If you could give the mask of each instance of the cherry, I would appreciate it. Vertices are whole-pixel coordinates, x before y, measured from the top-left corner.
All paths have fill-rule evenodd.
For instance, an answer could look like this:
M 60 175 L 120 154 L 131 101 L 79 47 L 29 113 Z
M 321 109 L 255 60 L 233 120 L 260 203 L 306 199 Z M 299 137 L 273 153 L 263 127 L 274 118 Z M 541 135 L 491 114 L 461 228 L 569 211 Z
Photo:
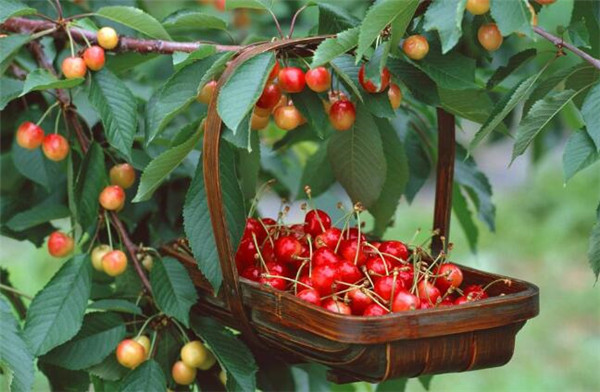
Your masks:
M 392 275 L 389 275 L 378 278 L 375 282 L 374 287 L 374 291 L 383 299 L 387 301 L 391 298 L 393 293 L 397 293 L 399 291 L 404 288 L 402 281 Z
M 552 4 L 557 0 L 535 0 L 538 4 L 543 5 L 547 5 Z
M 272 277 L 262 276 L 259 281 L 262 284 L 270 286 L 276 289 L 284 291 L 287 287 L 288 283 L 285 279 L 279 277 L 289 277 L 290 274 L 288 269 L 284 265 L 280 263 L 273 263 L 267 263 L 267 270 Z
M 312 266 L 327 265 L 335 265 L 339 263 L 340 259 L 338 255 L 330 248 L 326 247 L 321 247 L 316 250 L 313 254 L 312 261 Z
M 405 287 L 409 287 L 413 284 L 414 276 L 414 268 L 412 264 L 408 264 L 396 269 L 396 273 L 398 274 L 398 279 L 400 279 L 403 283 Z
M 262 222 L 258 219 L 254 218 L 248 218 L 246 221 L 245 230 L 244 228 L 243 238 L 252 240 L 254 234 L 258 243 L 262 243 L 266 239 L 268 234 L 265 228 L 266 224 L 264 219 Z
M 146 358 L 148 358 L 150 353 L 151 343 L 150 339 L 146 336 L 145 335 L 141 335 L 141 336 L 135 338 L 134 340 L 142 346 L 146 355 Z
M 198 102 L 205 104 L 209 104 L 213 96 L 216 89 L 217 83 L 217 81 L 213 80 L 205 84 L 201 89 L 196 98 Z
M 489 11 L 490 7 L 490 0 L 467 0 L 466 7 L 467 11 L 474 15 L 480 15 L 484 14 Z
M 284 264 L 276 262 L 270 262 L 266 264 L 267 269 L 271 275 L 273 275 L 285 277 L 290 277 L 290 272 L 288 268 Z
M 280 65 L 278 61 L 276 61 L 275 64 L 268 77 L 269 82 L 270 81 L 274 79 L 278 76 L 280 69 Z
M 116 210 L 120 210 L 124 206 L 125 200 L 125 193 L 123 189 L 118 185 L 109 185 L 103 189 L 99 196 L 99 202 L 104 209 L 113 211 Z
M 451 296 L 447 296 L 437 305 L 438 307 L 453 306 L 454 304 L 454 302 Z
M 353 314 L 358 315 L 362 315 L 369 306 L 375 302 L 364 292 L 364 289 L 356 288 L 348 292 L 348 297 L 351 301 L 350 304 Z
M 367 259 L 366 264 L 367 272 L 371 275 L 377 275 L 382 276 L 387 274 L 392 269 L 392 265 L 387 259 L 383 259 L 378 256 L 373 256 Z
M 251 129 L 254 130 L 260 130 L 265 129 L 268 125 L 270 121 L 270 117 L 269 114 L 268 114 L 264 116 L 259 115 L 256 111 L 252 114 L 251 119 Z
M 312 277 L 311 279 L 311 277 L 307 275 L 302 275 L 298 280 L 298 282 L 302 284 L 301 287 L 313 287 Z
M 102 27 L 97 33 L 97 41 L 100 46 L 105 49 L 113 49 L 117 46 L 119 38 L 116 32 L 113 28 L 109 27 Z
M 376 316 L 381 316 L 385 315 L 389 313 L 389 311 L 378 304 L 375 303 L 370 305 L 364 310 L 363 316 L 369 317 Z
M 318 68 L 311 69 L 305 74 L 306 83 L 311 90 L 319 93 L 327 91 L 331 86 L 331 76 L 328 70 L 324 67 L 316 67 Z
M 384 254 L 388 254 L 400 259 L 405 260 L 409 259 L 409 253 L 408 249 L 405 244 L 399 241 L 385 241 L 379 246 L 379 251 Z M 394 264 L 399 264 L 398 260 L 393 259 L 389 260 Z
M 431 304 L 436 304 L 437 300 L 441 296 L 438 288 L 430 282 L 426 280 L 421 280 L 417 285 L 417 292 L 421 302 L 428 302 Z
M 330 216 L 325 212 L 321 210 L 316 209 L 308 212 L 305 217 L 304 226 L 304 231 L 314 237 L 315 237 L 322 233 L 326 230 L 330 228 L 332 224 Z
M 91 259 L 93 267 L 98 271 L 103 271 L 102 260 L 103 257 L 113 249 L 108 245 L 104 244 L 100 244 L 93 249 L 91 253 Z
M 296 128 L 303 123 L 304 119 L 301 113 L 295 106 L 291 105 L 286 105 L 277 108 L 274 112 L 274 120 L 277 126 L 282 129 L 288 131 L 292 130 Z
M 104 272 L 110 276 L 117 276 L 123 273 L 127 266 L 127 258 L 124 252 L 120 250 L 112 250 L 105 254 L 102 258 L 102 265 Z
M 180 385 L 189 385 L 193 383 L 196 377 L 197 369 L 187 365 L 182 361 L 178 361 L 174 363 L 171 371 L 172 377 L 175 382 Z
M 407 291 L 402 289 L 396 293 L 392 302 L 392 311 L 397 312 L 418 309 L 420 305 L 420 300 L 415 296 L 411 294 Z
M 85 76 L 87 69 L 85 61 L 79 57 L 67 57 L 62 61 L 61 69 L 64 75 L 68 79 L 78 78 L 82 78 Z
M 340 131 L 344 131 L 350 129 L 353 125 L 356 119 L 356 111 L 355 107 L 353 103 L 347 100 L 339 100 L 332 104 L 329 113 L 329 119 L 331 124 L 334 129 Z
M 353 284 L 360 280 L 363 276 L 361 272 L 356 265 L 352 262 L 346 261 L 345 260 L 337 265 L 339 277 L 339 281 L 340 280 L 346 283 Z
M 264 277 L 264 276 L 260 278 L 259 282 L 264 285 L 270 286 L 275 289 L 282 291 L 285 291 L 287 287 L 287 283 L 285 279 L 280 278 L 276 277 Z
M 135 169 L 130 164 L 126 163 L 121 163 L 123 164 L 118 164 L 112 167 L 109 172 L 110 182 L 113 185 L 117 185 L 124 189 L 128 189 L 134 184 L 136 177 Z
M 261 250 L 261 254 L 266 263 L 273 262 L 277 262 L 274 250 L 274 240 L 273 242 L 269 241 L 266 241 Z
M 436 271 L 436 275 L 442 275 L 438 277 L 435 284 L 440 290 L 443 293 L 447 292 L 450 287 L 456 288 L 460 286 L 463 280 L 463 275 L 461 270 L 455 265 L 451 263 L 445 263 L 440 266 Z
M 389 88 L 388 91 L 388 97 L 392 108 L 395 110 L 399 108 L 402 100 L 402 93 L 398 85 L 397 84 L 391 83 Z
M 334 227 L 332 227 L 315 237 L 315 244 L 317 248 L 323 247 L 327 247 L 334 250 L 342 234 L 341 230 Z
M 132 339 L 125 339 L 118 344 L 116 351 L 116 357 L 118 361 L 121 365 L 131 369 L 135 368 L 146 360 L 146 353 L 144 348 L 141 344 L 136 341 Z
M 301 92 L 304 88 L 306 83 L 305 75 L 303 71 L 299 68 L 295 67 L 285 67 L 280 70 L 278 74 L 278 80 L 280 88 L 285 92 L 290 93 L 297 93 Z
M 278 85 L 274 83 L 268 83 L 265 87 L 261 95 L 256 103 L 257 107 L 265 109 L 272 109 L 279 101 L 281 97 L 281 91 Z
M 464 296 L 467 296 L 471 298 L 478 299 L 484 299 L 488 298 L 488 294 L 486 293 L 481 285 L 474 284 L 474 285 L 467 286 L 463 291 Z
M 363 248 L 359 245 L 359 241 L 356 239 L 350 239 L 346 240 L 342 240 L 339 247 L 338 253 L 345 259 L 350 262 L 355 263 L 359 266 L 361 266 L 366 262 L 367 256 L 364 252 Z
M 323 302 L 322 307 L 327 310 L 334 313 L 337 313 L 345 315 L 351 315 L 352 313 L 352 309 L 348 305 L 343 302 L 334 300 L 335 299 L 330 298 Z
M 49 235 L 47 246 L 49 254 L 54 257 L 63 257 L 69 255 L 73 251 L 74 247 L 74 241 L 72 237 L 66 234 L 59 231 L 55 231 Z
M 405 40 L 402 47 L 405 54 L 410 58 L 414 60 L 420 60 L 424 58 L 428 54 L 429 50 L 429 45 L 427 40 L 424 36 L 420 35 L 412 35 Z
M 315 290 L 311 288 L 307 288 L 298 292 L 295 296 L 299 298 L 314 305 L 319 306 L 321 305 L 321 297 L 319 293 Z
M 276 240 L 274 249 L 276 258 L 281 262 L 286 263 L 294 263 L 301 254 L 302 250 L 302 246 L 299 240 L 291 236 L 284 236 Z
M 42 150 L 45 156 L 49 159 L 53 161 L 61 161 L 66 158 L 68 154 L 70 149 L 68 141 L 62 136 L 58 134 L 47 134 L 44 138 L 42 142 Z
M 494 51 L 500 48 L 503 41 L 503 38 L 496 24 L 494 23 L 488 23 L 480 26 L 477 35 L 479 43 L 488 51 Z
M 180 351 L 181 361 L 189 367 L 194 368 L 199 368 L 206 365 L 206 363 L 211 361 L 212 353 L 206 348 L 202 342 L 195 340 L 187 343 L 182 347 Z
M 104 67 L 105 61 L 105 54 L 104 49 L 97 45 L 93 45 L 86 49 L 83 54 L 83 59 L 87 67 L 93 71 L 98 71 Z
M 249 238 L 246 238 L 241 241 L 235 256 L 236 264 L 238 268 L 238 271 L 242 271 L 246 266 L 253 265 L 257 258 L 257 250 L 253 239 Z
M 249 266 L 245 268 L 241 274 L 241 276 L 252 281 L 258 282 L 259 281 L 261 276 L 261 272 L 259 268 L 255 266 Z
M 27 121 L 22 123 L 18 128 L 16 134 L 16 141 L 19 146 L 26 149 L 32 150 L 37 148 L 41 145 L 44 138 L 44 133 L 43 129 L 39 126 L 31 122 Z
M 388 86 L 390 82 L 390 72 L 386 66 L 382 71 L 380 77 L 380 84 L 379 88 L 369 79 L 365 79 L 365 64 L 363 64 L 359 70 L 358 74 L 358 78 L 360 83 L 364 90 L 370 93 L 378 93 L 384 91 Z
M 365 238 L 364 234 L 360 233 L 357 227 L 353 227 L 348 229 L 345 233 L 345 234 L 344 238 L 354 240 L 360 238 L 360 241 L 363 242 L 367 239 Z
M 472 302 L 475 300 L 466 295 L 464 295 L 459 297 L 454 301 L 453 305 L 460 305 Z
M 214 0 L 213 3 L 214 7 L 218 10 L 222 12 L 224 12 L 226 9 L 226 0 Z
M 333 291 L 333 286 L 338 278 L 338 271 L 336 267 L 328 264 L 316 266 L 312 269 L 312 274 L 311 278 L 314 289 L 318 291 L 322 295 L 330 295 Z

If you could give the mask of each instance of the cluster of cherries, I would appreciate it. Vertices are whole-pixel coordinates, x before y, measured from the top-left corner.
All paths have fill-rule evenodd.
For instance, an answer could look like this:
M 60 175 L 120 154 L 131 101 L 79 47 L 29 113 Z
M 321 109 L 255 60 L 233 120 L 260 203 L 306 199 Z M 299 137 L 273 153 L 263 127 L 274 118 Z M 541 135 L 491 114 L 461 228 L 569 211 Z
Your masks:
M 61 69 L 65 78 L 69 79 L 85 77 L 88 68 L 93 71 L 98 71 L 104 67 L 105 61 L 105 53 L 104 49 L 113 49 L 117 46 L 119 38 L 115 30 L 109 27 L 104 27 L 99 29 L 96 36 L 98 45 L 91 45 L 83 51 L 82 56 L 70 56 L 65 58 L 61 65 Z
M 434 260 L 422 249 L 416 248 L 412 251 L 403 243 L 395 240 L 382 242 L 369 240 L 361 233 L 360 226 L 350 228 L 347 222 L 342 230 L 333 226 L 330 216 L 322 210 L 312 209 L 306 215 L 303 224 L 286 225 L 269 218 L 260 219 L 248 218 L 243 237 L 235 256 L 238 271 L 242 277 L 284 291 L 288 291 L 299 298 L 329 311 L 346 315 L 369 316 L 380 316 L 393 312 L 457 305 L 487 298 L 487 286 L 471 285 L 462 289 L 463 273 L 457 265 L 444 261 L 443 254 Z

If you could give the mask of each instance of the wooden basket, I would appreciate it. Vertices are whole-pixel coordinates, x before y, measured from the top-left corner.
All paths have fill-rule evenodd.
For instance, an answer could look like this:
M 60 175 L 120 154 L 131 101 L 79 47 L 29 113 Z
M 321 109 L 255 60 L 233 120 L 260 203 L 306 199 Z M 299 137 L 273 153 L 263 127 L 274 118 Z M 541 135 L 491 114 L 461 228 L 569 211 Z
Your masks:
M 238 277 L 234 259 L 235 252 L 228 235 L 223 207 L 219 171 L 219 151 L 221 124 L 216 108 L 217 97 L 221 86 L 239 64 L 258 54 L 273 50 L 290 50 L 302 55 L 328 37 L 314 37 L 261 44 L 242 51 L 228 66 L 219 80 L 209 108 L 203 147 L 204 178 L 210 214 L 224 280 L 219 296 L 214 296 L 210 285 L 198 270 L 196 262 L 184 248 L 184 240 L 163 247 L 163 252 L 180 260 L 187 268 L 200 294 L 200 300 L 193 310 L 209 315 L 242 332 L 242 337 L 258 355 L 269 349 L 278 353 L 288 362 L 314 361 L 329 366 L 329 379 L 338 383 L 360 381 L 379 382 L 390 378 L 463 371 L 500 366 L 508 362 L 513 354 L 516 334 L 528 319 L 535 317 L 539 311 L 538 287 L 530 283 L 513 279 L 511 287 L 492 286 L 489 290 L 490 298 L 458 306 L 401 312 L 378 317 L 342 316 L 307 303 L 290 294 Z M 453 116 L 438 108 L 438 156 L 434 226 L 441 234 L 433 240 L 433 252 L 439 252 L 442 247 L 441 235 L 448 239 L 455 153 L 455 121 Z M 503 277 L 462 266 L 465 284 L 485 284 Z

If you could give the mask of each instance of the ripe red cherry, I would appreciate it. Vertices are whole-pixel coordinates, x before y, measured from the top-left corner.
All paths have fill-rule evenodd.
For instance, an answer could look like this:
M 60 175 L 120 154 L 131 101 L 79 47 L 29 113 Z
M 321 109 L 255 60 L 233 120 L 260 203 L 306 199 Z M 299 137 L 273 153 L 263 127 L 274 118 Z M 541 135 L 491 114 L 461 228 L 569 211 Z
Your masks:
M 305 301 L 313 304 L 317 306 L 321 306 L 321 297 L 319 293 L 315 290 L 310 288 L 307 288 L 300 291 L 295 296 Z
M 389 88 L 388 91 L 388 97 L 392 108 L 395 110 L 399 108 L 402 100 L 402 93 L 398 85 L 397 84 L 391 83 Z
M 256 247 L 254 241 L 250 238 L 246 238 L 241 241 L 235 256 L 236 264 L 238 268 L 238 271 L 242 271 L 248 266 L 253 265 L 257 258 L 257 252 Z
M 104 49 L 97 45 L 93 45 L 85 50 L 83 54 L 83 59 L 85 63 L 88 68 L 94 71 L 98 71 L 104 67 L 105 61 L 105 54 Z
M 365 242 L 366 238 L 363 233 L 359 233 L 359 231 L 357 227 L 354 227 L 350 228 L 345 232 L 344 237 L 346 239 L 355 240 L 359 238 L 361 242 Z
M 380 276 L 385 275 L 392 270 L 392 266 L 389 261 L 378 256 L 374 256 L 367 259 L 366 264 L 367 272 L 371 275 L 378 275 Z
M 325 212 L 317 209 L 318 210 L 312 210 L 307 213 L 305 217 L 304 231 L 309 234 L 313 237 L 315 237 L 322 233 L 326 230 L 330 228 L 332 223 L 329 215 Z
M 410 58 L 414 60 L 420 60 L 424 58 L 428 54 L 429 50 L 429 45 L 427 40 L 424 36 L 418 35 L 412 35 L 406 39 L 403 43 L 402 47 L 405 54 Z
M 459 297 L 454 301 L 453 305 L 460 305 L 472 302 L 475 300 L 466 295 L 464 295 Z
M 352 309 L 352 313 L 355 315 L 362 315 L 369 306 L 375 302 L 365 293 L 364 289 L 357 288 L 352 290 L 348 294 L 348 298 L 351 300 L 350 305 Z
M 266 241 L 261 250 L 261 254 L 266 263 L 272 262 L 276 262 L 276 258 L 274 250 L 274 241 Z
M 483 287 L 480 285 L 474 284 L 476 285 L 471 285 L 466 287 L 463 291 L 464 296 L 467 296 L 474 299 L 484 299 L 488 298 L 488 294 L 484 291 Z
M 18 128 L 16 134 L 16 140 L 18 145 L 23 148 L 31 150 L 37 148 L 41 145 L 44 138 L 44 132 L 41 127 L 31 122 L 27 121 L 22 123 Z
M 439 288 L 442 293 L 444 293 L 451 287 L 457 288 L 461 285 L 463 280 L 463 276 L 462 272 L 459 267 L 451 263 L 442 264 L 436 271 L 436 275 L 440 275 L 435 282 L 435 285 Z
M 348 283 L 353 284 L 360 280 L 363 276 L 361 272 L 356 265 L 353 264 L 353 262 L 343 260 L 337 267 L 338 267 L 339 280 Z
M 279 101 L 281 97 L 281 91 L 278 85 L 274 83 L 271 83 L 266 85 L 261 95 L 256 103 L 256 106 L 263 109 L 272 109 Z
M 53 161 L 61 161 L 66 158 L 68 154 L 70 149 L 68 141 L 62 136 L 58 134 L 47 134 L 44 138 L 42 142 L 42 150 L 45 156 L 49 159 Z
M 290 93 L 297 93 L 301 92 L 304 88 L 306 83 L 305 76 L 304 72 L 300 68 L 294 67 L 285 67 L 280 70 L 278 74 L 278 79 L 280 88 L 285 92 Z
M 123 273 L 127 266 L 127 258 L 124 252 L 120 250 L 113 250 L 104 255 L 102 259 L 102 265 L 104 272 L 111 276 L 117 276 Z
M 290 277 L 290 271 L 286 266 L 286 265 L 279 262 L 268 262 L 270 263 L 266 263 L 266 267 L 270 275 L 285 277 Z
M 276 61 L 275 64 L 268 77 L 269 82 L 270 81 L 274 79 L 278 76 L 280 69 L 280 65 L 278 61 Z
M 327 310 L 334 313 L 337 313 L 345 315 L 351 315 L 352 313 L 352 309 L 348 305 L 343 302 L 334 300 L 335 299 L 330 298 L 323 302 L 322 307 Z
M 331 124 L 334 129 L 340 131 L 344 131 L 349 129 L 353 126 L 356 119 L 356 111 L 355 107 L 353 103 L 347 100 L 339 100 L 332 104 L 329 113 L 329 119 Z
M 327 247 L 321 247 L 316 250 L 313 254 L 312 263 L 313 266 L 328 265 L 334 265 L 339 263 L 340 259 L 336 253 L 331 249 Z
M 268 234 L 264 226 L 263 227 L 264 221 L 261 223 L 260 219 L 253 218 L 249 218 L 246 220 L 245 231 L 244 229 L 243 239 L 248 239 L 252 240 L 254 234 L 258 243 L 261 244 L 266 238 Z
M 130 164 L 126 163 L 121 163 L 123 164 L 118 164 L 112 167 L 109 172 L 110 182 L 113 185 L 118 185 L 124 189 L 128 189 L 134 184 L 136 177 L 135 169 Z
M 255 266 L 247 266 L 249 267 L 245 268 L 241 274 L 241 276 L 252 281 L 258 282 L 259 281 L 261 276 L 261 272 L 259 268 Z
M 409 257 L 409 253 L 408 249 L 405 244 L 399 241 L 385 241 L 379 246 L 379 251 L 384 254 L 388 254 L 406 261 Z M 398 263 L 398 261 L 393 259 L 389 259 L 393 263 Z
M 328 264 L 323 264 L 325 265 L 315 266 L 312 270 L 312 286 L 323 296 L 331 294 L 333 290 L 332 286 L 333 286 L 338 278 L 338 271 L 336 267 Z
M 124 189 L 117 185 L 110 185 L 103 189 L 99 196 L 99 202 L 104 209 L 113 211 L 118 210 L 122 208 L 125 202 L 125 194 Z
M 74 241 L 72 237 L 66 234 L 59 231 L 55 231 L 49 235 L 47 246 L 48 246 L 48 253 L 54 257 L 63 257 L 69 255 L 73 251 L 74 247 Z
M 340 229 L 333 227 L 331 227 L 321 234 L 318 235 L 315 240 L 316 247 L 327 247 L 331 249 L 335 249 L 340 238 L 342 233 Z
M 375 282 L 374 287 L 374 291 L 383 299 L 387 301 L 391 298 L 393 293 L 396 293 L 402 289 L 403 289 L 403 283 L 396 277 L 389 275 L 378 278 Z
M 451 296 L 446 296 L 437 306 L 439 307 L 452 306 L 454 305 L 454 301 Z
M 375 303 L 370 305 L 364 310 L 363 316 L 370 317 L 377 316 L 381 316 L 385 315 L 389 313 L 389 310 L 386 309 Z
M 411 294 L 407 291 L 402 289 L 396 293 L 394 298 L 392 302 L 392 311 L 397 312 L 418 309 L 420 305 L 420 300 L 415 296 Z
M 309 287 L 313 287 L 313 285 L 312 278 L 307 275 L 302 275 L 298 280 L 299 283 L 298 287 L 305 287 L 305 288 Z
M 425 300 L 421 300 L 419 307 L 419 309 L 429 309 L 435 307 L 435 304 L 430 303 L 430 302 Z
M 406 264 L 408 265 L 404 265 L 400 268 L 396 267 L 396 271 L 398 275 L 398 279 L 399 279 L 403 282 L 404 286 L 404 287 L 408 287 L 412 286 L 414 278 L 414 268 L 412 264 Z
M 276 240 L 274 249 L 277 260 L 283 263 L 291 263 L 295 262 L 297 258 L 301 255 L 302 250 L 302 246 L 300 242 L 295 238 L 291 236 L 284 236 Z
M 63 61 L 61 67 L 62 71 L 64 75 L 67 79 L 80 78 L 84 77 L 86 73 L 87 69 L 86 65 L 83 59 L 79 57 L 66 57 Z
M 365 79 L 365 65 L 363 64 L 360 69 L 358 74 L 358 78 L 361 85 L 367 92 L 372 93 L 378 93 L 384 91 L 388 87 L 390 80 L 390 72 L 386 66 L 382 71 L 380 77 L 380 84 L 379 88 L 369 79 Z
M 264 285 L 270 286 L 275 289 L 283 291 L 285 291 L 287 287 L 287 283 L 284 279 L 276 277 L 264 277 L 264 276 L 260 278 L 259 282 Z
M 418 295 L 422 303 L 423 302 L 428 302 L 431 304 L 435 304 L 440 296 L 440 292 L 438 288 L 430 282 L 426 280 L 423 280 L 418 283 L 417 288 Z
M 494 51 L 499 49 L 503 41 L 502 35 L 495 23 L 489 23 L 481 25 L 479 28 L 477 35 L 479 43 L 488 51 Z
M 217 82 L 213 80 L 214 81 L 210 81 L 204 85 L 198 94 L 196 98 L 198 102 L 209 105 L 217 85 Z
M 331 76 L 328 70 L 324 67 L 318 67 L 307 71 L 305 77 L 306 83 L 311 90 L 317 92 L 324 92 L 328 90 L 331 86 Z
M 348 261 L 355 263 L 359 266 L 362 266 L 366 261 L 367 257 L 362 248 L 359 244 L 358 240 L 348 239 L 350 240 L 342 240 L 339 247 L 338 251 L 341 256 Z
M 133 369 L 146 360 L 146 353 L 144 348 L 141 344 L 136 341 L 132 339 L 125 339 L 118 344 L 116 351 L 116 357 L 119 363 L 124 366 L 128 368 Z
M 295 106 L 291 105 L 286 105 L 277 108 L 274 112 L 273 116 L 275 122 L 278 127 L 284 130 L 288 131 L 292 130 L 296 128 L 303 123 L 304 119 L 301 113 Z

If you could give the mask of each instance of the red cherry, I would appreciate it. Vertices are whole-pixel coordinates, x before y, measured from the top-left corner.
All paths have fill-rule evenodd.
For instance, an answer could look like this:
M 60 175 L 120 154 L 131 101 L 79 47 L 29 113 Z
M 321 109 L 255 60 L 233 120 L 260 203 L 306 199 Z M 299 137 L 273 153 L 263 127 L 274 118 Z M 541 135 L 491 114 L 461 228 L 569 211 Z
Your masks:
M 110 182 L 113 185 L 119 185 L 124 189 L 128 189 L 134 184 L 136 177 L 135 169 L 130 164 L 126 163 L 121 163 L 123 164 L 118 164 L 112 167 L 109 172 Z
M 463 280 L 463 276 L 462 272 L 459 267 L 451 263 L 445 263 L 440 266 L 436 271 L 436 275 L 440 275 L 435 282 L 435 284 L 439 289 L 442 293 L 446 293 L 450 287 L 456 288 L 460 286 Z
M 66 158 L 68 154 L 70 149 L 68 141 L 62 136 L 58 134 L 48 134 L 43 138 L 42 145 L 42 150 L 45 156 L 49 159 L 53 161 L 61 161 Z
M 78 78 L 82 78 L 85 76 L 87 69 L 86 65 L 83 59 L 79 57 L 66 57 L 63 61 L 61 67 L 63 73 L 65 78 L 69 79 Z
M 425 300 L 423 300 L 420 302 L 419 309 L 427 309 L 434 308 L 435 305 Z
M 295 296 L 299 298 L 314 305 L 319 306 L 321 305 L 321 297 L 317 291 L 313 289 L 309 288 L 307 288 L 298 292 Z
M 257 259 L 257 252 L 256 247 L 252 239 L 243 239 L 238 247 L 235 258 L 238 271 L 243 271 L 247 267 L 253 265 Z
M 285 67 L 280 70 L 278 74 L 278 79 L 280 88 L 285 92 L 290 93 L 297 93 L 301 92 L 304 88 L 306 83 L 305 76 L 304 72 L 300 68 L 294 67 Z
M 359 246 L 359 241 L 350 239 L 348 240 L 342 240 L 339 247 L 339 254 L 345 259 L 350 262 L 355 263 L 355 261 L 358 266 L 362 266 L 366 261 L 367 257 L 363 250 L 363 246 Z
M 442 300 L 437 306 L 439 307 L 452 306 L 454 305 L 454 302 L 451 296 L 448 296 Z
M 291 226 L 290 227 L 291 235 L 300 240 L 301 239 L 305 236 L 304 227 L 304 225 L 302 224 L 295 224 Z
M 321 247 L 316 250 L 313 254 L 312 263 L 313 266 L 326 265 L 334 265 L 339 263 L 340 259 L 338 255 L 331 249 L 326 247 Z
M 293 130 L 303 123 L 304 119 L 301 113 L 295 106 L 291 105 L 284 105 L 286 106 L 281 106 L 275 109 L 273 116 L 276 125 L 280 128 L 287 131 Z
M 261 254 L 266 263 L 272 262 L 276 262 L 277 261 L 274 250 L 274 242 L 270 241 L 266 241 L 261 250 Z
M 104 209 L 113 211 L 120 210 L 123 206 L 125 202 L 125 194 L 124 189 L 117 185 L 110 185 L 103 189 L 99 196 L 99 202 Z
M 284 264 L 276 262 L 269 262 L 271 263 L 266 263 L 266 267 L 270 275 L 285 277 L 290 277 L 290 272 L 288 268 Z
M 315 242 L 317 248 L 324 247 L 324 246 L 334 250 L 336 247 L 342 234 L 341 230 L 335 227 L 331 227 L 321 234 L 316 237 Z
M 381 276 L 386 275 L 392 270 L 392 265 L 387 259 L 383 259 L 379 256 L 374 256 L 367 259 L 366 264 L 367 272 L 371 275 L 377 275 Z M 387 264 L 387 269 L 385 268 Z
M 262 244 L 267 237 L 268 233 L 263 225 L 265 221 L 261 222 L 259 219 L 253 218 L 249 218 L 246 220 L 246 224 L 243 236 L 244 239 L 248 239 L 252 240 L 254 235 L 258 244 Z
M 83 54 L 83 59 L 85 63 L 88 68 L 94 71 L 98 71 L 104 67 L 105 61 L 105 54 L 104 49 L 97 45 L 93 45 L 85 50 Z
M 73 251 L 74 247 L 74 241 L 72 237 L 66 234 L 59 231 L 55 231 L 49 235 L 47 246 L 49 254 L 54 257 L 63 257 L 69 255 Z
M 278 85 L 273 83 L 271 83 L 266 85 L 261 95 L 256 103 L 256 106 L 263 109 L 272 109 L 279 101 L 281 97 L 281 91 Z
M 374 287 L 374 291 L 383 299 L 387 301 L 392 297 L 392 293 L 396 293 L 404 288 L 402 281 L 392 275 L 389 275 L 378 278 L 375 282 Z
M 481 285 L 471 285 L 466 287 L 463 291 L 464 296 L 469 296 L 470 298 L 479 299 L 484 299 L 488 298 L 488 294 L 486 293 Z
M 331 294 L 333 290 L 333 286 L 338 278 L 338 272 L 337 268 L 333 266 L 328 264 L 323 264 L 325 265 L 315 266 L 312 270 L 312 285 L 322 296 Z
M 418 295 L 422 303 L 423 302 L 428 302 L 431 304 L 435 304 L 440 296 L 440 290 L 430 282 L 426 280 L 423 280 L 418 283 L 417 288 Z
M 259 281 L 260 284 L 266 285 L 278 290 L 283 291 L 285 291 L 287 287 L 287 283 L 285 279 L 274 277 L 261 277 Z
M 404 41 L 402 46 L 403 50 L 408 57 L 414 60 L 420 60 L 424 58 L 428 54 L 429 50 L 429 45 L 427 40 L 424 36 L 418 35 L 411 35 Z
M 269 81 L 274 79 L 278 76 L 280 69 L 280 65 L 278 61 L 276 61 L 274 66 L 269 75 L 268 78 Z
M 22 123 L 18 128 L 16 134 L 16 140 L 18 145 L 23 148 L 32 150 L 39 147 L 42 143 L 44 136 L 44 132 L 41 127 L 31 122 L 26 121 Z
M 224 12 L 226 9 L 226 0 L 215 0 L 214 5 L 216 9 L 222 12 Z
M 363 316 L 369 317 L 376 316 L 381 316 L 385 315 L 389 313 L 389 310 L 386 309 L 375 303 L 370 305 L 364 310 Z
M 351 315 L 352 313 L 352 309 L 348 305 L 343 302 L 334 300 L 330 298 L 323 302 L 322 307 L 327 310 L 334 313 L 337 313 L 345 315 Z
M 330 228 L 332 223 L 329 215 L 325 212 L 321 210 L 311 210 L 305 215 L 304 231 L 309 234 L 313 237 L 315 237 L 322 233 L 326 230 Z
M 409 253 L 408 249 L 405 244 L 399 241 L 385 241 L 379 246 L 379 251 L 384 254 L 388 254 L 406 261 L 409 257 Z M 393 263 L 398 264 L 398 260 L 391 259 L 390 261 Z
M 366 238 L 363 233 L 359 231 L 357 227 L 353 227 L 348 229 L 345 233 L 344 238 L 347 239 L 355 240 L 359 238 L 360 238 L 361 242 L 365 242 Z
M 299 283 L 298 287 L 313 287 L 313 285 L 312 278 L 311 278 L 307 275 L 302 275 L 298 280 Z
M 261 273 L 259 268 L 255 266 L 247 266 L 249 267 L 245 268 L 241 274 L 241 276 L 252 281 L 259 282 Z
M 333 103 L 329 111 L 329 119 L 331 124 L 334 129 L 340 131 L 344 131 L 349 129 L 353 126 L 356 119 L 356 111 L 355 107 L 353 103 L 347 100 L 340 100 L 334 103 Z
M 291 236 L 284 236 L 276 240 L 274 249 L 276 258 L 281 262 L 286 263 L 290 263 L 295 262 L 297 258 L 301 255 L 302 250 L 302 246 L 299 240 Z
M 123 251 L 119 250 L 114 250 L 105 254 L 102 258 L 102 265 L 104 272 L 111 276 L 117 276 L 121 274 L 125 271 L 128 262 L 127 257 Z
M 389 88 L 388 91 L 388 96 L 390 103 L 391 107 L 395 110 L 399 108 L 402 100 L 402 93 L 398 85 L 393 83 L 391 83 Z
M 306 83 L 310 89 L 316 92 L 324 92 L 328 90 L 331 86 L 331 76 L 328 70 L 324 67 L 317 67 L 306 72 Z
M 397 312 L 418 309 L 420 305 L 420 300 L 415 296 L 411 294 L 407 291 L 402 289 L 396 293 L 394 298 L 392 302 L 392 311 Z
M 404 287 L 411 287 L 413 283 L 414 277 L 414 268 L 412 264 L 408 264 L 401 267 L 400 268 L 396 267 L 396 271 L 398 275 L 398 279 L 402 281 L 404 285 Z
M 363 276 L 361 272 L 356 265 L 351 262 L 345 260 L 337 265 L 338 268 L 339 280 L 351 284 L 353 284 L 360 280 Z
M 464 295 L 459 297 L 454 301 L 454 305 L 460 305 L 472 302 L 475 300 L 466 295 Z
M 369 306 L 374 303 L 372 299 L 361 289 L 357 288 L 352 290 L 348 294 L 348 298 L 351 300 L 350 305 L 352 309 L 352 313 L 356 315 L 362 315 Z
M 358 75 L 359 81 L 361 85 L 367 92 L 372 93 L 378 93 L 384 91 L 388 86 L 390 82 L 390 72 L 386 66 L 382 71 L 380 77 L 380 84 L 379 88 L 370 80 L 365 78 L 365 65 L 363 64 L 360 69 Z

